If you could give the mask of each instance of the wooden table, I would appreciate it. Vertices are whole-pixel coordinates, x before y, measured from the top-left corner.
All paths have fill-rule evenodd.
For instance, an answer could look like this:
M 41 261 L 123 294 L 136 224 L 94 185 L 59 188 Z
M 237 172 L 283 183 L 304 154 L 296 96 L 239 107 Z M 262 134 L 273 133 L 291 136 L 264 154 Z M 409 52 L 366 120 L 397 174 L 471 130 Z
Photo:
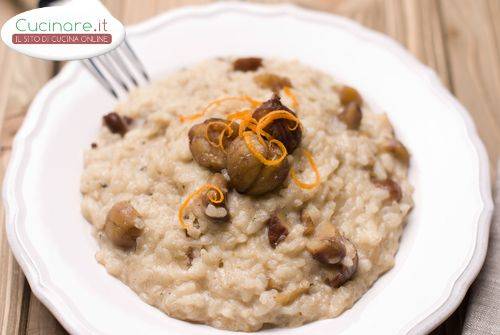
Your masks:
M 435 69 L 442 81 L 470 111 L 486 146 L 492 163 L 497 161 L 500 153 L 500 19 L 500 0 L 296 0 L 290 1 L 302 6 L 331 12 L 349 17 L 373 29 L 383 32 L 397 40 L 424 63 Z M 60 70 L 61 63 L 38 60 L 10 51 L 0 41 L 0 98 L 1 166 L 2 176 L 10 154 L 12 139 L 22 122 L 28 106 L 40 87 Z M 28 284 L 10 251 L 2 224 L 0 232 L 0 334 L 66 334 L 64 330 L 54 318 L 31 292 Z M 103 0 L 115 17 L 127 24 L 135 23 L 161 12 L 187 4 L 199 4 L 213 2 L 208 0 Z M 19 12 L 33 8 L 37 2 L 33 0 L 0 0 L 0 23 Z M 432 334 L 457 334 L 461 332 L 467 301 L 467 296 L 457 311 Z M 260 2 L 275 3 L 284 1 L 260 1 Z

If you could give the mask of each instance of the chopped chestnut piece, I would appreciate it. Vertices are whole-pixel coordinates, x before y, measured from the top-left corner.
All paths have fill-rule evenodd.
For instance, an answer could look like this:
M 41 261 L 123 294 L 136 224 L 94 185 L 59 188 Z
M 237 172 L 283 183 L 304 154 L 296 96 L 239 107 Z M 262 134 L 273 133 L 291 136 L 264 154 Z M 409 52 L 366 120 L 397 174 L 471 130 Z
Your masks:
M 399 202 L 402 198 L 402 192 L 400 187 L 396 182 L 389 178 L 384 180 L 380 180 L 373 178 L 371 180 L 374 185 L 380 188 L 382 188 L 388 191 L 389 193 L 389 201 L 393 201 Z
M 246 144 L 244 139 L 238 136 L 229 146 L 227 152 L 227 171 L 230 178 L 231 185 L 240 193 L 244 193 L 247 189 L 251 187 L 254 181 L 259 175 L 264 165 L 251 153 Z M 259 153 L 264 154 L 266 153 L 266 148 L 257 140 L 257 136 L 252 136 L 251 140 L 255 148 Z
M 359 129 L 361 123 L 362 117 L 362 112 L 360 107 L 361 106 L 354 102 L 350 102 L 347 106 L 345 106 L 341 114 L 339 114 L 339 118 L 341 122 L 345 123 L 348 129 L 355 130 Z
M 289 78 L 280 76 L 274 74 L 268 73 L 265 73 L 254 76 L 254 80 L 257 85 L 264 89 L 269 89 L 275 93 L 277 93 L 285 87 L 292 87 L 292 84 Z
M 305 228 L 303 233 L 305 236 L 309 236 L 310 235 L 314 232 L 315 228 L 314 222 L 313 221 L 310 215 L 304 210 L 302 210 L 301 215 L 301 220 L 302 226 L 303 224 Z
M 280 305 L 285 306 L 289 305 L 292 303 L 302 295 L 308 292 L 312 284 L 305 280 L 301 282 L 300 282 L 298 286 L 294 289 L 279 293 L 276 296 L 275 301 L 279 303 Z
M 113 205 L 113 206 L 109 211 L 107 215 L 104 227 L 104 232 L 109 239 L 116 245 L 123 248 L 129 248 L 134 246 L 137 238 L 142 234 L 142 220 L 139 214 L 131 204 L 129 201 L 122 201 Z
M 215 173 L 209 179 L 208 183 L 218 187 L 222 191 L 224 198 L 221 203 L 215 203 L 210 201 L 210 197 L 217 198 L 217 194 L 214 190 L 210 190 L 203 196 L 202 201 L 205 208 L 205 215 L 212 220 L 219 223 L 223 222 L 227 222 L 230 218 L 230 216 L 226 206 L 226 204 L 228 189 L 227 181 L 221 173 Z
M 121 116 L 115 112 L 111 112 L 103 117 L 103 122 L 112 133 L 117 133 L 121 135 L 122 136 L 124 136 L 128 130 L 127 124 Z
M 275 166 L 268 166 L 264 165 L 260 171 L 260 174 L 254 179 L 253 183 L 245 192 L 246 194 L 253 195 L 259 195 L 264 194 L 277 188 L 282 185 L 282 184 L 287 177 L 290 169 L 290 166 L 286 157 L 281 163 Z M 279 157 L 281 151 L 277 146 L 271 145 L 267 150 L 267 156 L 271 159 L 275 159 Z
M 343 111 L 338 116 L 341 122 L 342 122 L 346 125 L 348 129 L 355 130 L 359 129 L 361 123 L 362 117 L 362 112 L 361 107 L 363 103 L 363 99 L 357 90 L 351 87 L 347 86 L 343 86 L 338 90 L 340 97 L 341 103 L 343 107 Z
M 215 118 L 210 118 L 202 123 L 195 125 L 189 130 L 188 134 L 190 150 L 194 159 L 198 164 L 211 170 L 218 172 L 225 168 L 226 164 L 226 156 L 225 149 L 230 141 L 231 141 L 238 135 L 238 125 L 234 123 L 231 125 L 232 133 L 229 135 L 226 127 L 222 124 L 229 124 L 229 121 Z M 222 142 L 223 148 L 217 146 L 219 136 L 223 130 L 225 132 L 224 137 Z M 207 134 L 210 141 L 207 140 Z
M 255 71 L 258 69 L 262 66 L 262 60 L 261 58 L 253 57 L 249 57 L 245 58 L 240 58 L 236 59 L 233 63 L 233 70 L 236 71 L 240 71 L 244 72 Z
M 274 289 L 278 291 L 281 291 L 282 287 L 283 286 L 278 283 L 277 283 L 272 277 L 268 279 L 266 288 L 269 290 L 270 289 Z
M 124 120 L 127 125 L 131 125 L 134 121 L 134 119 L 130 117 L 126 116 L 123 117 Z
M 327 274 L 326 283 L 335 288 L 342 285 L 352 277 L 356 271 L 358 262 L 357 252 L 355 246 L 336 229 L 335 226 L 329 223 L 324 223 L 316 229 L 315 234 L 307 245 L 307 249 L 316 260 L 325 265 L 332 271 Z
M 384 145 L 382 149 L 387 152 L 389 152 L 392 154 L 403 163 L 403 164 L 408 165 L 410 160 L 410 154 L 406 148 L 401 142 L 396 139 L 389 139 Z
M 186 252 L 187 264 L 188 267 L 190 267 L 192 266 L 192 262 L 194 258 L 194 249 L 191 247 L 190 246 Z
M 333 224 L 322 224 L 317 230 L 315 236 L 308 242 L 307 247 L 313 258 L 322 263 L 328 265 L 334 265 L 340 262 L 345 256 L 346 252 L 343 238 Z
M 276 248 L 276 246 L 284 240 L 288 235 L 288 224 L 283 214 L 278 213 L 272 215 L 267 221 L 266 223 L 268 227 L 268 236 L 269 242 L 272 248 Z
M 294 121 L 285 119 L 277 119 L 263 129 L 274 138 L 283 143 L 286 148 L 288 153 L 292 154 L 295 149 L 299 146 L 302 138 L 302 132 L 301 127 L 297 125 Z M 290 109 L 281 103 L 280 95 L 274 94 L 272 98 L 266 101 L 253 112 L 252 117 L 258 121 L 270 112 L 281 110 L 286 111 L 296 116 L 296 114 Z
M 288 174 L 290 166 L 286 158 L 279 164 L 272 166 L 267 166 L 257 159 L 249 149 L 244 139 L 239 137 L 230 143 L 227 152 L 227 171 L 230 178 L 230 183 L 238 192 L 253 195 L 261 195 L 274 190 L 282 185 Z M 273 159 L 279 157 L 280 149 L 273 145 L 269 146 L 265 140 L 264 145 L 259 142 L 255 134 L 250 134 L 251 138 L 249 140 L 257 151 L 268 159 Z
M 327 277 L 326 282 L 329 285 L 334 288 L 337 288 L 341 286 L 349 280 L 350 280 L 357 270 L 358 260 L 357 252 L 355 246 L 347 239 L 345 239 L 345 246 L 346 254 L 341 263 L 335 265 L 335 270 Z
M 344 86 L 340 89 L 339 93 L 342 106 L 346 106 L 353 102 L 357 105 L 360 106 L 363 104 L 363 100 L 361 96 L 357 90 L 349 86 Z

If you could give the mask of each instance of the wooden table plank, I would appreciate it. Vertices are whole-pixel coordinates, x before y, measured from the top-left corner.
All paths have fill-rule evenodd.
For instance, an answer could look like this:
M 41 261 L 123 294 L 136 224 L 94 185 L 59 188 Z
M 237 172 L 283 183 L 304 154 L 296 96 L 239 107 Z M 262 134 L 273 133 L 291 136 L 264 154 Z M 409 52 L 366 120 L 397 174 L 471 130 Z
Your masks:
M 26 328 L 26 335 L 59 335 L 68 334 L 66 331 L 52 315 L 42 303 L 31 293 L 29 304 L 28 314 Z
M 21 124 L 31 100 L 45 82 L 52 77 L 53 63 L 38 60 L 8 51 L 7 64 L 3 64 L 3 69 L 7 69 L 0 78 L 2 82 L 6 81 L 7 85 L 2 83 L 0 87 L 6 87 L 0 91 L 0 101 L 4 101 L 3 108 L 0 108 L 1 122 L 1 176 L 2 177 L 9 158 L 13 138 Z M 30 290 L 22 272 L 15 261 L 6 242 L 5 229 L 3 222 L 3 205 L 2 207 L 2 221 L 0 245 L 1 252 L 2 276 L 0 280 L 0 304 L 2 312 L 2 331 L 6 334 L 13 334 L 24 333 L 27 321 L 28 307 L 30 299 Z
M 457 97 L 468 109 L 475 121 L 476 125 L 489 153 L 492 173 L 494 174 L 494 164 L 500 156 L 500 71 L 499 30 L 498 15 L 500 15 L 500 6 L 498 1 L 478 0 L 441 0 L 443 21 L 447 38 L 446 45 L 448 52 L 453 91 Z
M 500 15 L 500 1 L 496 0 L 488 0 L 488 8 L 490 16 L 490 20 L 489 20 L 492 26 L 493 33 L 496 41 L 495 46 L 497 53 L 497 59 L 500 59 L 500 21 L 498 18 Z
M 39 89 L 52 75 L 52 63 L 34 59 L 8 50 L 4 44 L 0 42 L 0 67 L 1 71 L 0 82 L 0 119 L 1 143 L 0 152 L 1 156 L 0 177 L 3 178 L 4 170 L 9 158 L 12 139 L 22 121 L 27 108 L 32 99 Z M 3 222 L 3 206 L 0 206 L 2 225 L 0 232 L 0 262 L 2 270 L 0 276 L 0 328 L 2 334 L 24 334 L 28 317 L 28 308 L 30 296 L 30 290 L 22 272 L 12 255 L 6 240 L 5 229 Z M 0 5 L 0 24 L 23 9 L 23 5 L 2 1 Z

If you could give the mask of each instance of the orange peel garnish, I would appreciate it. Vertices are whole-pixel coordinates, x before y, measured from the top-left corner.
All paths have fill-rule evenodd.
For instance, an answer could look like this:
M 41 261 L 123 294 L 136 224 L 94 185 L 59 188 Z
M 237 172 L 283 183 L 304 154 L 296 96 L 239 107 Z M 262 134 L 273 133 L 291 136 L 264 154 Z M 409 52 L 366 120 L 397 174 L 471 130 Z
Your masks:
M 311 183 L 308 183 L 300 181 L 296 176 L 295 169 L 292 167 L 290 172 L 291 176 L 291 178 L 295 184 L 301 188 L 306 189 L 312 189 L 319 185 L 321 179 L 319 171 L 316 164 L 315 163 L 313 158 L 311 152 L 305 149 L 303 149 L 303 153 L 312 169 L 315 175 L 315 181 Z
M 250 131 L 245 131 L 243 134 L 243 138 L 249 150 L 254 156 L 256 158 L 263 164 L 269 166 L 275 166 L 281 163 L 285 159 L 287 155 L 287 151 L 283 143 L 275 139 L 269 140 L 269 145 L 275 144 L 279 147 L 281 151 L 281 155 L 276 159 L 271 159 L 273 160 L 268 159 L 258 151 L 254 147 L 249 138 L 249 136 L 254 133 Z
M 242 138 L 246 129 L 252 126 L 257 124 L 257 122 L 254 118 L 249 115 L 249 116 L 244 119 L 242 119 L 239 126 L 239 130 L 238 135 Z
M 232 100 L 239 100 L 244 101 L 248 103 L 253 107 L 260 106 L 261 102 L 252 98 L 248 96 L 244 95 L 245 96 L 232 96 L 220 98 L 216 99 L 212 101 L 204 108 L 200 112 L 189 115 L 181 115 L 179 118 L 181 122 L 190 121 L 194 120 L 202 116 L 209 110 L 214 107 L 218 106 L 224 102 Z
M 299 106 L 298 100 L 297 99 L 291 88 L 289 86 L 285 86 L 283 89 L 284 93 L 289 97 L 292 103 L 292 107 L 295 109 L 297 109 Z
M 274 121 L 278 119 L 285 119 L 290 120 L 295 122 L 295 125 L 288 129 L 293 130 L 300 126 L 300 122 L 299 118 L 292 113 L 288 111 L 284 110 L 276 110 L 278 111 L 273 111 L 267 114 L 259 120 L 255 131 L 258 136 L 260 136 L 264 128 Z
M 205 191 L 213 190 L 217 193 L 210 192 L 208 195 L 209 200 L 213 203 L 222 203 L 224 200 L 224 194 L 220 188 L 212 184 L 207 183 L 203 185 L 192 193 L 188 195 L 179 208 L 178 213 L 178 219 L 180 224 L 183 229 L 187 229 L 187 225 L 184 221 L 183 214 L 185 209 L 189 204 L 194 197 Z
M 251 110 L 250 108 L 246 108 L 239 111 L 228 114 L 226 117 L 229 120 L 241 120 L 245 119 L 250 116 L 251 116 Z
M 226 129 L 228 133 L 228 137 L 232 136 L 233 130 L 231 127 L 232 120 L 230 124 L 224 121 L 209 121 L 205 129 L 205 138 L 212 146 L 221 148 L 221 150 L 225 151 L 223 144 L 223 138 L 225 134 Z M 213 125 L 222 125 L 224 128 L 220 133 L 218 137 L 218 143 L 211 141 L 209 134 L 209 127 Z

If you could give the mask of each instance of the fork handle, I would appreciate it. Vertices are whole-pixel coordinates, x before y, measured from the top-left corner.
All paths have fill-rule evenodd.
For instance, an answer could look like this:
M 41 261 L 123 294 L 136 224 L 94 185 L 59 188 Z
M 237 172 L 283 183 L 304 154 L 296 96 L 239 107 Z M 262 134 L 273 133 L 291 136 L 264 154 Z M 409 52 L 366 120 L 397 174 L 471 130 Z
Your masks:
M 51 6 L 54 3 L 58 1 L 56 0 L 41 0 L 38 2 L 38 6 L 39 8 Z

